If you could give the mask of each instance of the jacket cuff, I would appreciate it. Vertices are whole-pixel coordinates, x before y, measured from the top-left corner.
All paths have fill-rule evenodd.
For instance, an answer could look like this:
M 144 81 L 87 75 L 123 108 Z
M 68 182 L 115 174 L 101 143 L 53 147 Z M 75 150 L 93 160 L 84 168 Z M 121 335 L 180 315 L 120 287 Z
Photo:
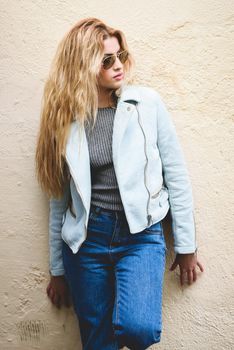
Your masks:
M 60 276 L 65 275 L 65 270 L 63 269 L 50 269 L 49 271 L 52 276 Z
M 178 254 L 188 254 L 197 253 L 198 247 L 194 247 L 190 246 L 191 247 L 187 246 L 189 247 L 180 247 L 174 246 L 174 252 Z

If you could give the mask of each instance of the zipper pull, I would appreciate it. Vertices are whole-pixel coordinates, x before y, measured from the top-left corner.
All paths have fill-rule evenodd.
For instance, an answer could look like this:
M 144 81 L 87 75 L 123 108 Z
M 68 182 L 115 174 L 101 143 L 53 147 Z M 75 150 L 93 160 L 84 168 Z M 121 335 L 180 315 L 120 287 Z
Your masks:
M 151 217 L 151 215 L 147 215 L 148 226 L 152 225 L 151 224 L 152 215 Z

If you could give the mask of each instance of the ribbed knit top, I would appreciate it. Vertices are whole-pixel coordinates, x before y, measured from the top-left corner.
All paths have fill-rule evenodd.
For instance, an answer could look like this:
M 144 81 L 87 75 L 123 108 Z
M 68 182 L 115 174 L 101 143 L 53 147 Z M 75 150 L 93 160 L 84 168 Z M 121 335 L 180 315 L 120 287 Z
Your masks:
M 90 158 L 92 191 L 91 194 L 91 204 L 97 205 L 104 208 L 115 210 L 124 210 L 120 195 L 112 158 L 112 144 L 113 126 L 116 109 L 109 107 L 105 107 L 103 108 L 98 108 L 98 112 L 96 122 L 93 129 L 87 125 L 85 125 L 85 129 Z

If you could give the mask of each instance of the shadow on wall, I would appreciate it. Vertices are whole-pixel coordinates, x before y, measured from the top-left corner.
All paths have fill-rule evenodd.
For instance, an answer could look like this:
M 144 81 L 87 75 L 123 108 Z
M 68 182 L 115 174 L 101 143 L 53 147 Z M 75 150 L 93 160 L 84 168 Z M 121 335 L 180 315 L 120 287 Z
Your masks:
M 165 238 L 166 246 L 168 250 L 168 253 L 170 253 L 174 251 L 173 248 L 174 240 L 173 242 L 172 227 L 172 222 L 171 211 L 170 208 L 166 216 L 162 221 L 164 234 Z

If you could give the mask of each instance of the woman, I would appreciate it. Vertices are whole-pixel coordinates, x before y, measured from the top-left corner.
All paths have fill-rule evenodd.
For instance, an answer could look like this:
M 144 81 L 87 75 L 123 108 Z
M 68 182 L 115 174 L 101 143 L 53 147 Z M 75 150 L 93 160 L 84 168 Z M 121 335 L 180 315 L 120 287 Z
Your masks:
M 166 250 L 162 222 L 170 207 L 176 257 L 170 270 L 179 266 L 181 285 L 187 277 L 190 284 L 197 279 L 196 266 L 203 270 L 197 259 L 191 185 L 181 149 L 169 114 L 159 94 L 151 88 L 130 84 L 134 60 L 129 50 L 123 33 L 108 26 L 97 18 L 88 18 L 80 21 L 73 27 L 60 43 L 45 87 L 42 113 L 36 153 L 36 165 L 38 180 L 42 188 L 50 197 L 49 239 L 50 245 L 50 270 L 51 278 L 47 288 L 48 296 L 57 307 L 70 304 L 69 290 L 79 323 L 83 349 L 117 349 L 126 346 L 131 349 L 144 349 L 160 341 L 162 326 L 162 292 Z

